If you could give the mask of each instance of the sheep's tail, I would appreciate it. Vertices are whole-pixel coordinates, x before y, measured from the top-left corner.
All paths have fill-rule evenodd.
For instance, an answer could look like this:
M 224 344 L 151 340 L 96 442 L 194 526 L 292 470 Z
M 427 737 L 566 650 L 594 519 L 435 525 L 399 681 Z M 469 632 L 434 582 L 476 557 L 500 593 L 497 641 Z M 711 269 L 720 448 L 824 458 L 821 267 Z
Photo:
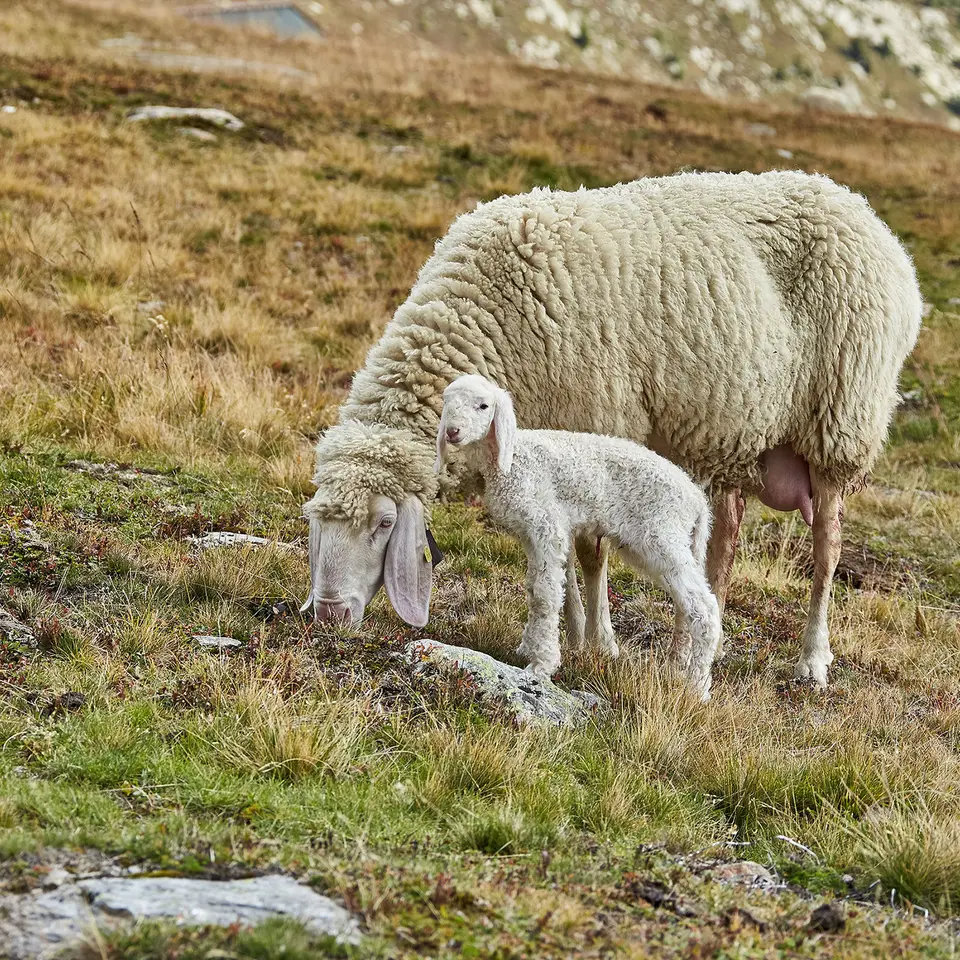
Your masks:
M 705 569 L 707 552 L 712 522 L 712 515 L 709 505 L 705 503 L 697 516 L 692 533 L 691 544 L 692 552 L 697 563 L 701 569 Z

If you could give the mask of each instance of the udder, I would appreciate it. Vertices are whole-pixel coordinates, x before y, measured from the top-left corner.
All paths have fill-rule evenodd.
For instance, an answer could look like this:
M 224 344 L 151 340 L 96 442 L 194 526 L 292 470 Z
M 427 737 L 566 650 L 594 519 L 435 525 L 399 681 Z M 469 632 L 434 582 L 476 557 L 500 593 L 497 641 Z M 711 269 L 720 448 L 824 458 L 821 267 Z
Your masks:
M 764 472 L 763 488 L 756 493 L 762 503 L 776 510 L 788 512 L 798 510 L 806 523 L 812 527 L 813 515 L 812 488 L 808 463 L 787 444 L 765 451 L 759 459 Z

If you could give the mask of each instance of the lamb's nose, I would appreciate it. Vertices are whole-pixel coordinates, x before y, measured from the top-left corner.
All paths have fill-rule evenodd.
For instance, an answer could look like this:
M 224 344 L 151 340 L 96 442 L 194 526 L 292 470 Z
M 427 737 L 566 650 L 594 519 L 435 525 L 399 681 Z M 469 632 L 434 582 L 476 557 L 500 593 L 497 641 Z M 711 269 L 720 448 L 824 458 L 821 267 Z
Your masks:
M 317 601 L 315 605 L 315 614 L 316 618 L 322 621 L 339 620 L 349 623 L 351 619 L 351 613 L 347 604 L 339 601 Z
M 447 427 L 446 432 L 447 439 L 452 442 L 456 442 L 460 434 L 459 428 L 453 427 Z

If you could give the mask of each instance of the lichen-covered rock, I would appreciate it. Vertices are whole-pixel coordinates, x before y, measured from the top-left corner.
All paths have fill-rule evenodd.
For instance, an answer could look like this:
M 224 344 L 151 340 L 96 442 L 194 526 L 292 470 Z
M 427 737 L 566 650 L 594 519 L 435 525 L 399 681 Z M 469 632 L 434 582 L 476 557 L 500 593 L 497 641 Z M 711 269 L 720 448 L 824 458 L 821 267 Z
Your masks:
M 428 639 L 410 642 L 406 648 L 407 661 L 417 666 L 427 664 L 456 669 L 468 675 L 477 690 L 489 699 L 501 702 L 521 722 L 546 721 L 559 725 L 566 725 L 586 718 L 600 706 L 601 700 L 593 694 L 581 691 L 566 691 L 549 681 L 542 681 L 523 669 L 499 661 L 483 653 L 467 648 L 449 645 Z
M 33 641 L 34 637 L 32 629 L 27 625 L 15 617 L 2 607 L 0 607 L 0 636 L 19 643 L 28 643 Z

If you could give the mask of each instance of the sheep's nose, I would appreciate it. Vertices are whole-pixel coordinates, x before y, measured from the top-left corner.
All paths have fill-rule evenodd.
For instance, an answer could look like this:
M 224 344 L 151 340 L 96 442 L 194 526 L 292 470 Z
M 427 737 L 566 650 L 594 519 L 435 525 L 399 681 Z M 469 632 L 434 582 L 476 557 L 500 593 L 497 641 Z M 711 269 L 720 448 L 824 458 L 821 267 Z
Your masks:
M 459 437 L 460 433 L 460 429 L 456 427 L 446 427 L 446 433 L 447 439 L 452 442 L 456 442 Z
M 317 601 L 315 604 L 315 617 L 321 621 L 340 620 L 348 624 L 352 618 L 350 610 L 347 604 L 340 601 Z

